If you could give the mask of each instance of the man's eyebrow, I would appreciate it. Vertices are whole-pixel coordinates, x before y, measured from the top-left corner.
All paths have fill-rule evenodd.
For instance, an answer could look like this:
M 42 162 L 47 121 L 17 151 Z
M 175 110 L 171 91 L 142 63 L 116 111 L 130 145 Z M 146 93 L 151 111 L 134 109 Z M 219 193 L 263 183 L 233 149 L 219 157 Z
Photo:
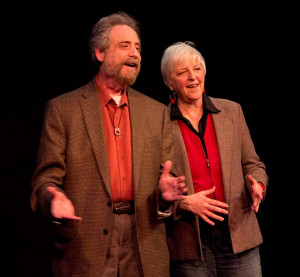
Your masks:
M 124 43 L 130 43 L 130 41 L 120 41 L 119 44 Z
M 123 41 L 120 41 L 119 44 L 123 43 L 127 43 L 130 44 L 133 42 L 129 41 L 125 41 L 127 40 Z M 135 42 L 134 45 L 140 45 L 140 42 Z
M 125 41 L 127 40 L 123 41 L 120 41 L 118 44 L 120 45 L 125 43 L 126 44 L 130 44 L 133 42 L 129 41 Z M 134 45 L 139 47 L 141 50 L 141 43 L 140 42 L 136 42 L 132 44 L 134 44 Z

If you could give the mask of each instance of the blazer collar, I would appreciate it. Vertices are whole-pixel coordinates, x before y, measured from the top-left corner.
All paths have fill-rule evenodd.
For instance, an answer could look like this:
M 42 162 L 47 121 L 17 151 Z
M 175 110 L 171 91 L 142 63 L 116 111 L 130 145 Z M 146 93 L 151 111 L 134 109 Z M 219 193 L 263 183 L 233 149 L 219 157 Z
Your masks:
M 221 163 L 221 168 L 222 172 L 223 180 L 224 191 L 226 199 L 229 199 L 229 187 L 231 175 L 232 155 L 234 147 L 234 143 L 232 134 L 234 133 L 234 124 L 233 119 L 224 107 L 217 101 L 217 103 L 213 97 L 212 101 L 214 104 L 221 112 L 217 114 L 212 114 L 212 118 L 214 123 L 215 131 L 217 139 L 218 146 Z
M 133 89 L 129 87 L 127 89 L 128 97 L 130 112 L 130 116 L 132 135 L 132 145 L 133 167 L 133 182 L 136 190 L 138 186 L 140 178 L 142 162 L 143 152 L 144 147 L 145 143 L 147 123 L 146 118 L 143 114 L 143 108 L 146 103 L 144 103 L 142 95 Z
M 105 134 L 99 97 L 96 84 L 94 79 L 83 88 L 82 97 L 80 101 L 80 105 L 82 110 L 83 117 L 94 154 L 97 165 L 104 182 L 109 193 L 111 195 L 110 179 L 109 168 L 108 156 L 107 152 Z

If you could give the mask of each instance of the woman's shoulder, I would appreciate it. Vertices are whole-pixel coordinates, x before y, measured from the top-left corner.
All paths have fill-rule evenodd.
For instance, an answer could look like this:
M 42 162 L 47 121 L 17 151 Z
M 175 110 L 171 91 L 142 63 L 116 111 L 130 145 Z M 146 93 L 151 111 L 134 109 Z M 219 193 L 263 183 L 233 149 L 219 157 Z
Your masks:
M 229 99 L 221 98 L 209 97 L 212 102 L 219 110 L 226 109 L 240 109 L 241 105 L 237 102 Z

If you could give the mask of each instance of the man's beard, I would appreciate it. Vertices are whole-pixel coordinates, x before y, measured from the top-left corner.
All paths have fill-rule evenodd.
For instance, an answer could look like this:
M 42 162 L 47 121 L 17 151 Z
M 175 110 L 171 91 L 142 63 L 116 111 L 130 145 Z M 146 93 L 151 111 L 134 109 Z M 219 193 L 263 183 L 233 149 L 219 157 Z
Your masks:
M 114 63 L 106 62 L 104 61 L 102 65 L 105 73 L 110 77 L 112 77 L 118 81 L 121 85 L 133 85 L 135 82 L 140 72 L 141 67 L 140 62 L 134 59 L 131 59 L 118 64 Z M 123 67 L 126 67 L 126 64 L 133 64 L 136 66 L 136 70 L 126 70 L 126 69 L 122 72 Z

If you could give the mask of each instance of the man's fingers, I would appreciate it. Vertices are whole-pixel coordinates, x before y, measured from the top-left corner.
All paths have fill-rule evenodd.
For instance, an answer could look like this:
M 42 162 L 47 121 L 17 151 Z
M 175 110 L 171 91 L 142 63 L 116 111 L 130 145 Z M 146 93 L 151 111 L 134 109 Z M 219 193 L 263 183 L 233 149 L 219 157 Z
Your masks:
M 178 182 L 179 183 L 183 183 L 184 185 L 185 180 L 185 176 L 181 175 L 183 176 L 176 177 L 176 178 Z
M 177 194 L 174 196 L 176 200 L 184 200 L 186 196 L 181 194 Z
M 172 167 L 172 161 L 168 160 L 166 161 L 165 161 L 162 172 L 162 174 L 166 174 L 169 175 L 169 173 Z
M 68 217 L 68 219 L 77 220 L 82 220 L 82 218 L 77 216 L 71 216 L 73 217 Z
M 50 186 L 48 187 L 47 188 L 47 189 L 52 195 L 55 199 L 59 200 L 63 200 L 67 199 L 67 198 L 64 193 L 63 193 L 56 188 L 51 186 Z
M 55 187 L 49 186 L 48 185 L 47 190 L 54 196 L 56 194 L 57 190 Z

